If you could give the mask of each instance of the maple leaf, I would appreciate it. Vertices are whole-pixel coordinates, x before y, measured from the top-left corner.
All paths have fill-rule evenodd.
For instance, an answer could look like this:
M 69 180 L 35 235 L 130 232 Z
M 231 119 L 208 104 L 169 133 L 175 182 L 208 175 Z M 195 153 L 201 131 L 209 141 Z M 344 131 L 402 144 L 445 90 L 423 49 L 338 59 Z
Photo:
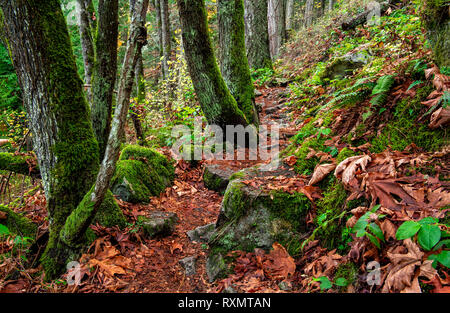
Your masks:
M 313 185 L 321 181 L 331 172 L 336 168 L 336 165 L 334 164 L 321 164 L 316 167 L 312 176 L 308 184 L 309 185 Z

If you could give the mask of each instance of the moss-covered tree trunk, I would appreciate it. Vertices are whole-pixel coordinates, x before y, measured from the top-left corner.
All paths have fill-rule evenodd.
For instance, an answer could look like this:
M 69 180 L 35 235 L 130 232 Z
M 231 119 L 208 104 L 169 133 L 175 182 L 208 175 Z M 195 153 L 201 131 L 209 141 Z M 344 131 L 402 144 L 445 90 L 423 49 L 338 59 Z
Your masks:
M 92 123 L 95 135 L 99 144 L 100 153 L 100 157 L 103 157 L 111 125 L 111 119 L 114 95 L 114 90 L 117 73 L 117 53 L 118 47 L 117 43 L 118 33 L 118 0 L 100 0 L 98 8 L 98 30 L 95 42 L 96 58 L 94 66 L 93 83 L 93 100 L 91 112 Z
M 195 91 L 203 111 L 209 123 L 218 125 L 225 129 L 225 125 L 248 125 L 248 122 L 243 113 L 238 107 L 236 100 L 233 98 L 223 79 L 219 70 L 211 43 L 210 37 L 208 32 L 207 17 L 204 0 L 177 0 L 182 30 L 182 36 L 184 49 L 189 72 L 193 82 Z
M 93 31 L 91 28 L 91 24 L 90 19 L 94 19 L 90 14 L 89 7 L 92 6 L 92 1 L 81 0 L 77 0 L 79 5 L 79 28 L 82 50 L 83 59 L 84 65 L 84 80 L 87 85 L 91 85 L 93 68 L 95 60 L 95 53 L 94 46 Z M 88 99 L 92 104 L 92 92 L 91 88 L 87 88 L 87 95 Z
M 232 95 L 237 102 L 238 106 L 245 115 L 249 123 L 259 125 L 259 120 L 255 105 L 254 87 L 251 78 L 245 46 L 244 5 L 242 0 L 218 0 L 217 6 L 218 10 L 219 39 L 220 68 L 223 77 Z
M 279 53 L 281 47 L 285 41 L 286 37 L 285 8 L 285 0 L 268 0 L 268 24 L 269 40 L 271 56 L 272 60 L 275 60 Z
M 245 24 L 245 42 L 249 64 L 249 66 L 253 69 L 272 68 L 272 63 L 270 53 L 268 31 L 268 18 L 267 14 L 268 10 L 268 0 L 244 0 L 245 12 L 244 18 Z
M 74 210 L 94 181 L 99 162 L 98 145 L 91 127 L 88 106 L 83 90 L 83 84 L 78 75 L 66 23 L 58 0 L 27 1 L 23 0 L 2 0 L 0 4 L 4 14 L 6 31 L 17 74 L 23 93 L 24 102 L 33 138 L 34 150 L 37 157 L 47 200 L 50 224 L 50 238 L 48 247 L 55 247 L 55 250 L 47 250 L 43 266 L 50 278 L 61 270 L 53 267 L 55 257 L 65 247 L 56 247 L 60 231 L 70 213 Z
M 133 6 L 129 8 L 132 14 L 130 33 L 127 43 L 127 48 L 122 69 L 120 83 L 114 117 L 109 135 L 104 157 L 94 185 L 86 195 L 76 209 L 69 216 L 61 232 L 60 237 L 63 243 L 75 250 L 81 243 L 80 241 L 94 218 L 108 190 L 111 179 L 113 176 L 116 168 L 116 164 L 119 157 L 121 144 L 120 138 L 126 123 L 126 119 L 130 105 L 130 98 L 135 77 L 135 68 L 142 51 L 142 47 L 147 43 L 147 34 L 145 26 L 145 21 L 149 0 L 136 0 Z
M 450 68 L 450 3 L 447 1 L 423 0 L 420 14 L 427 33 L 427 38 L 431 44 L 432 50 L 433 50 L 434 60 L 439 67 L 445 66 Z

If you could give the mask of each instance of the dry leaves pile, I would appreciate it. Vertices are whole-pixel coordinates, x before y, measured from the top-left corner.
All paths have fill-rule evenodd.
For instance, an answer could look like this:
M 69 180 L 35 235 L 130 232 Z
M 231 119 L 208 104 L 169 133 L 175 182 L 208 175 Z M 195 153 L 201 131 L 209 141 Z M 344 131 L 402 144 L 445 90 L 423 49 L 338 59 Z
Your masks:
M 220 292 L 229 287 L 235 288 L 239 292 L 282 292 L 277 283 L 282 281 L 288 286 L 292 286 L 296 265 L 293 258 L 289 254 L 283 246 L 278 243 L 274 243 L 271 251 L 267 255 L 262 249 L 256 249 L 251 253 L 239 251 L 229 253 L 236 258 L 233 264 L 234 268 L 234 273 L 227 278 L 219 281 L 214 291 Z

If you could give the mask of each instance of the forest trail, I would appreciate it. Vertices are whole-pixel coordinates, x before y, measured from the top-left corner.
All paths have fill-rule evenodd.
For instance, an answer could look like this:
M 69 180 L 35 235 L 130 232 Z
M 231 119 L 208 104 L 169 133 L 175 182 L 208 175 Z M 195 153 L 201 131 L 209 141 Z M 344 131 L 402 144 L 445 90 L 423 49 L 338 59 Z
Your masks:
M 171 235 L 163 238 L 147 239 L 132 230 L 107 229 L 99 226 L 93 228 L 99 237 L 81 259 L 83 279 L 79 287 L 51 285 L 51 290 L 61 292 L 143 292 L 147 293 L 158 292 L 211 292 L 218 291 L 214 284 L 209 283 L 205 268 L 207 253 L 207 247 L 204 243 L 191 241 L 185 233 L 198 227 L 216 222 L 223 197 L 220 193 L 206 189 L 203 182 L 204 161 L 193 166 L 185 161 L 178 161 L 174 184 L 158 197 L 152 197 L 149 205 L 135 205 L 118 200 L 120 206 L 130 221 L 137 221 L 137 216 L 146 215 L 153 211 L 161 211 L 177 213 L 178 219 L 175 230 Z M 296 132 L 290 123 L 285 112 L 288 107 L 284 105 L 286 87 L 276 87 L 259 90 L 261 94 L 256 99 L 256 103 L 261 105 L 260 119 L 263 126 L 274 122 L 280 124 L 280 152 L 287 143 L 287 139 Z M 228 167 L 235 171 L 256 165 L 259 161 L 220 161 L 221 166 Z M 189 257 L 196 257 L 196 274 L 188 276 L 179 261 Z M 99 264 L 94 272 L 90 272 L 89 267 L 93 264 Z

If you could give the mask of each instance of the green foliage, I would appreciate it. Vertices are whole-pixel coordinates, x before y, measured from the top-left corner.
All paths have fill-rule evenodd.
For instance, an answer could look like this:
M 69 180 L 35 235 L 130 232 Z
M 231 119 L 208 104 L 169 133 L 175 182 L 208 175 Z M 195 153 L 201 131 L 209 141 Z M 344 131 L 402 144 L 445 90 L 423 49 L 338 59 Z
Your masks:
M 433 249 L 438 244 L 442 237 L 448 237 L 450 234 L 440 229 L 439 225 L 439 219 L 431 217 L 427 217 L 423 219 L 418 221 L 407 221 L 402 224 L 398 229 L 396 235 L 396 240 L 402 240 L 414 237 L 417 233 L 417 241 L 424 250 L 429 251 Z M 448 245 L 448 242 L 445 243 Z
M 352 229 L 352 233 L 356 233 L 356 237 L 360 237 L 367 236 L 371 242 L 379 249 L 381 249 L 380 241 L 385 242 L 383 233 L 379 226 L 374 222 L 370 222 L 370 216 L 377 211 L 380 207 L 380 205 L 376 205 L 362 216 L 358 220 Z M 377 218 L 383 217 L 382 215 Z
M 430 129 L 426 123 L 417 121 L 423 114 L 425 108 L 421 102 L 430 94 L 433 89 L 430 85 L 426 85 L 418 89 L 414 98 L 405 98 L 400 101 L 394 109 L 392 118 L 387 123 L 379 135 L 378 135 L 371 140 L 372 147 L 369 149 L 373 152 L 378 153 L 384 151 L 389 145 L 393 150 L 402 151 L 409 145 L 413 143 L 427 151 L 438 151 L 443 145 L 448 144 L 448 138 L 445 129 Z
M 387 75 L 379 78 L 376 85 L 372 91 L 372 95 L 374 96 L 371 101 L 371 104 L 375 106 L 381 106 L 385 104 L 387 99 L 387 97 L 395 81 L 394 82 L 394 77 L 391 75 Z
M 353 105 L 358 103 L 362 101 L 368 96 L 370 92 L 374 87 L 375 85 L 372 80 L 373 78 L 363 78 L 358 80 L 351 86 L 347 88 L 338 91 L 333 94 L 334 98 L 328 102 L 327 106 L 331 107 L 335 104 L 340 104 L 340 106 L 344 106 Z
M 18 111 L 22 109 L 21 91 L 19 86 L 17 77 L 10 57 L 7 48 L 0 43 L 0 111 L 11 110 Z
M 264 86 L 271 82 L 273 79 L 274 74 L 275 74 L 273 69 L 269 68 L 260 68 L 262 69 L 251 70 L 251 77 L 254 83 L 258 85 L 259 86 Z

